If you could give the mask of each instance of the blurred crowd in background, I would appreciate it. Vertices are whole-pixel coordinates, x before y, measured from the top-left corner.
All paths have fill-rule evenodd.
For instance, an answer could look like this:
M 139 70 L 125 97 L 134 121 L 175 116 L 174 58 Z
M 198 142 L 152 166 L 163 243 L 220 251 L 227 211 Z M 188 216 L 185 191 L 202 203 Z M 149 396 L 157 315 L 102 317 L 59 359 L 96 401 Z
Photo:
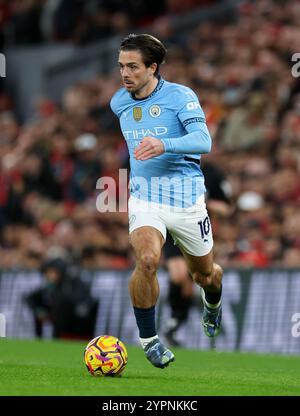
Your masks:
M 179 6 L 184 3 L 187 8 L 200 5 L 198 1 L 163 1 L 159 9 L 149 2 L 93 1 L 72 1 L 74 15 L 65 20 L 61 17 L 69 1 L 0 1 L 2 34 L 4 26 L 14 33 L 11 41 L 22 45 L 28 41 L 22 31 L 26 27 L 26 14 L 34 14 L 37 21 L 46 15 L 45 6 L 56 5 L 56 21 L 50 28 L 39 31 L 25 32 L 39 42 L 48 36 L 53 40 L 71 38 L 80 42 L 113 34 L 122 25 L 127 34 L 130 28 L 149 23 L 144 18 L 150 15 L 152 24 L 146 30 L 164 41 L 168 49 L 167 61 L 161 68 L 162 77 L 189 86 L 198 94 L 213 141 L 213 151 L 203 157 L 201 161 L 215 164 L 226 176 L 224 187 L 232 202 L 232 213 L 225 217 L 212 213 L 216 261 L 224 267 L 269 267 L 273 266 L 300 267 L 300 77 L 293 77 L 291 56 L 300 49 L 300 4 L 297 0 L 246 2 L 240 4 L 237 18 L 232 22 L 204 22 L 184 36 L 176 32 L 164 12 L 169 8 L 177 13 L 183 13 Z M 109 107 L 110 98 L 120 86 L 120 76 L 117 68 L 108 75 L 101 75 L 87 82 L 80 82 L 64 91 L 62 102 L 58 104 L 44 98 L 37 103 L 35 117 L 21 126 L 14 113 L 14 104 L 4 92 L 0 97 L 0 264 L 2 268 L 36 268 L 48 257 L 61 256 L 79 262 L 83 267 L 120 269 L 134 266 L 134 262 L 128 241 L 127 213 L 100 213 L 96 208 L 96 201 L 100 191 L 96 189 L 97 178 L 110 175 L 118 182 L 119 168 L 128 168 L 128 153 L 117 122 Z M 84 19 L 78 19 L 83 6 L 86 12 L 96 7 L 99 12 L 84 15 Z M 135 13 L 135 3 L 145 8 L 145 14 Z
M 170 16 L 183 15 L 197 6 L 213 4 L 215 0 L 170 0 L 150 1 L 142 0 L 16 0 L 0 0 L 0 45 L 26 45 L 39 44 L 45 42 L 57 42 L 72 41 L 79 44 L 105 39 L 111 36 L 127 34 L 134 28 L 150 25 L 157 17 L 166 15 Z

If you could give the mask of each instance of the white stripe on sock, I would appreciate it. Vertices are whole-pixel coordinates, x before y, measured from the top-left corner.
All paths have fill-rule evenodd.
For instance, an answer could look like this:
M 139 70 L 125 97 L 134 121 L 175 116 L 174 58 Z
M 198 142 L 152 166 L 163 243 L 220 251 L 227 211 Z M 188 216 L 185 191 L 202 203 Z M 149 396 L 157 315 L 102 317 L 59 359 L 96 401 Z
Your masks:
M 139 338 L 142 348 L 145 349 L 146 346 L 153 340 L 157 338 L 158 340 L 158 335 L 155 335 L 155 336 L 148 338 Z
M 206 301 L 206 300 L 205 298 L 205 303 L 207 307 L 211 309 L 215 309 L 219 307 L 221 304 L 221 300 L 216 304 L 211 304 Z

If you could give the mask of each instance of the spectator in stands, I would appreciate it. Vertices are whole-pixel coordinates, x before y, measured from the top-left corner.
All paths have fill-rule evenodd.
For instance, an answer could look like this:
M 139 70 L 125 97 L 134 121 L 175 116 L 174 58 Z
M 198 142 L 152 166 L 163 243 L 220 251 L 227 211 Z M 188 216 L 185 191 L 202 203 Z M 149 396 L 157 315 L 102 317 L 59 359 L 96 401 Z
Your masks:
M 8 38 L 10 43 L 21 45 L 29 45 L 39 43 L 43 40 L 42 39 L 39 22 L 40 21 L 41 7 L 40 2 L 36 0 L 14 0 L 11 2 L 10 9 L 11 17 L 8 23 L 8 28 L 9 34 Z
M 47 261 L 43 264 L 41 270 L 45 278 L 45 285 L 29 294 L 26 300 L 34 315 L 36 337 L 43 337 L 43 326 L 46 321 L 53 325 L 53 337 L 58 338 L 72 338 L 91 339 L 94 335 L 94 329 L 98 305 L 98 301 L 92 298 L 88 285 L 82 282 L 78 276 L 72 276 L 68 270 L 68 265 L 62 258 L 56 258 Z
M 78 202 L 82 202 L 93 195 L 95 190 L 98 178 L 101 177 L 101 167 L 100 162 L 97 156 L 97 138 L 91 134 L 86 133 L 77 137 L 74 143 L 75 153 L 76 151 L 74 167 L 68 188 L 69 198 L 73 201 Z

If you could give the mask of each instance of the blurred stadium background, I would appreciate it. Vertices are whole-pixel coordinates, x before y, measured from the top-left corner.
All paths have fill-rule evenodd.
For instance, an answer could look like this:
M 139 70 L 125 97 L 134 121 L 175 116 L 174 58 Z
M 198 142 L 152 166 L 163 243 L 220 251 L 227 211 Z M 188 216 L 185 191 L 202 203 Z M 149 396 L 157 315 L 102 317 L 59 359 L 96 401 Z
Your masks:
M 67 300 L 72 303 L 73 322 L 67 331 L 57 329 L 56 336 L 73 338 L 108 333 L 118 336 L 126 343 L 135 344 L 138 336 L 127 292 L 127 281 L 134 262 L 128 242 L 127 213 L 99 213 L 96 208 L 96 180 L 102 176 L 112 176 L 117 182 L 119 169 L 128 167 L 127 151 L 116 120 L 109 107 L 110 98 L 120 85 L 117 63 L 117 52 L 120 39 L 131 32 L 150 32 L 166 43 L 169 53 L 161 74 L 167 79 L 190 86 L 198 93 L 214 143 L 212 153 L 203 158 L 221 169 L 226 176 L 224 187 L 235 208 L 229 218 L 212 215 L 216 260 L 225 268 L 223 332 L 216 341 L 216 349 L 300 354 L 300 346 L 300 77 L 292 73 L 294 53 L 300 52 L 300 3 L 296 0 L 229 1 L 197 0 L 126 1 L 112 0 L 0 0 L 0 44 L 6 59 L 6 76 L 0 80 L 0 311 L 6 317 L 6 336 L 16 338 L 53 337 L 53 323 L 48 320 L 35 321 L 30 306 L 34 300 L 30 294 L 41 287 L 51 290 L 51 276 L 46 286 L 42 272 L 53 260 L 60 272 L 68 274 L 68 285 L 61 287 L 61 302 L 54 313 L 68 316 Z M 179 335 L 186 347 L 208 349 L 212 346 L 200 329 L 201 303 L 195 290 L 195 300 L 188 323 L 180 328 Z M 158 328 L 162 331 L 170 313 L 167 301 L 167 276 L 163 257 L 159 274 L 161 293 L 158 309 Z M 84 334 L 87 320 L 94 325 Z M 46 291 L 46 302 L 53 296 Z

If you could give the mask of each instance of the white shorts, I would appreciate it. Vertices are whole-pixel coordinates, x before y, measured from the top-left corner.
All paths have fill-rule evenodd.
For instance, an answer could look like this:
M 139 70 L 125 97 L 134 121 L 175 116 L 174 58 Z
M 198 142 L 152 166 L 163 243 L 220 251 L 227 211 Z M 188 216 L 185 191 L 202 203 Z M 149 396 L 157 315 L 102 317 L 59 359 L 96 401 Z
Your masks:
M 167 206 L 145 201 L 130 196 L 128 203 L 129 225 L 129 234 L 138 228 L 145 226 L 150 226 L 160 231 L 165 240 L 166 238 L 167 229 L 172 236 L 176 245 L 177 245 L 187 253 L 194 256 L 203 256 L 209 253 L 213 246 L 213 240 L 210 220 L 206 208 L 204 194 L 197 200 L 196 204 L 188 208 L 174 208 Z

